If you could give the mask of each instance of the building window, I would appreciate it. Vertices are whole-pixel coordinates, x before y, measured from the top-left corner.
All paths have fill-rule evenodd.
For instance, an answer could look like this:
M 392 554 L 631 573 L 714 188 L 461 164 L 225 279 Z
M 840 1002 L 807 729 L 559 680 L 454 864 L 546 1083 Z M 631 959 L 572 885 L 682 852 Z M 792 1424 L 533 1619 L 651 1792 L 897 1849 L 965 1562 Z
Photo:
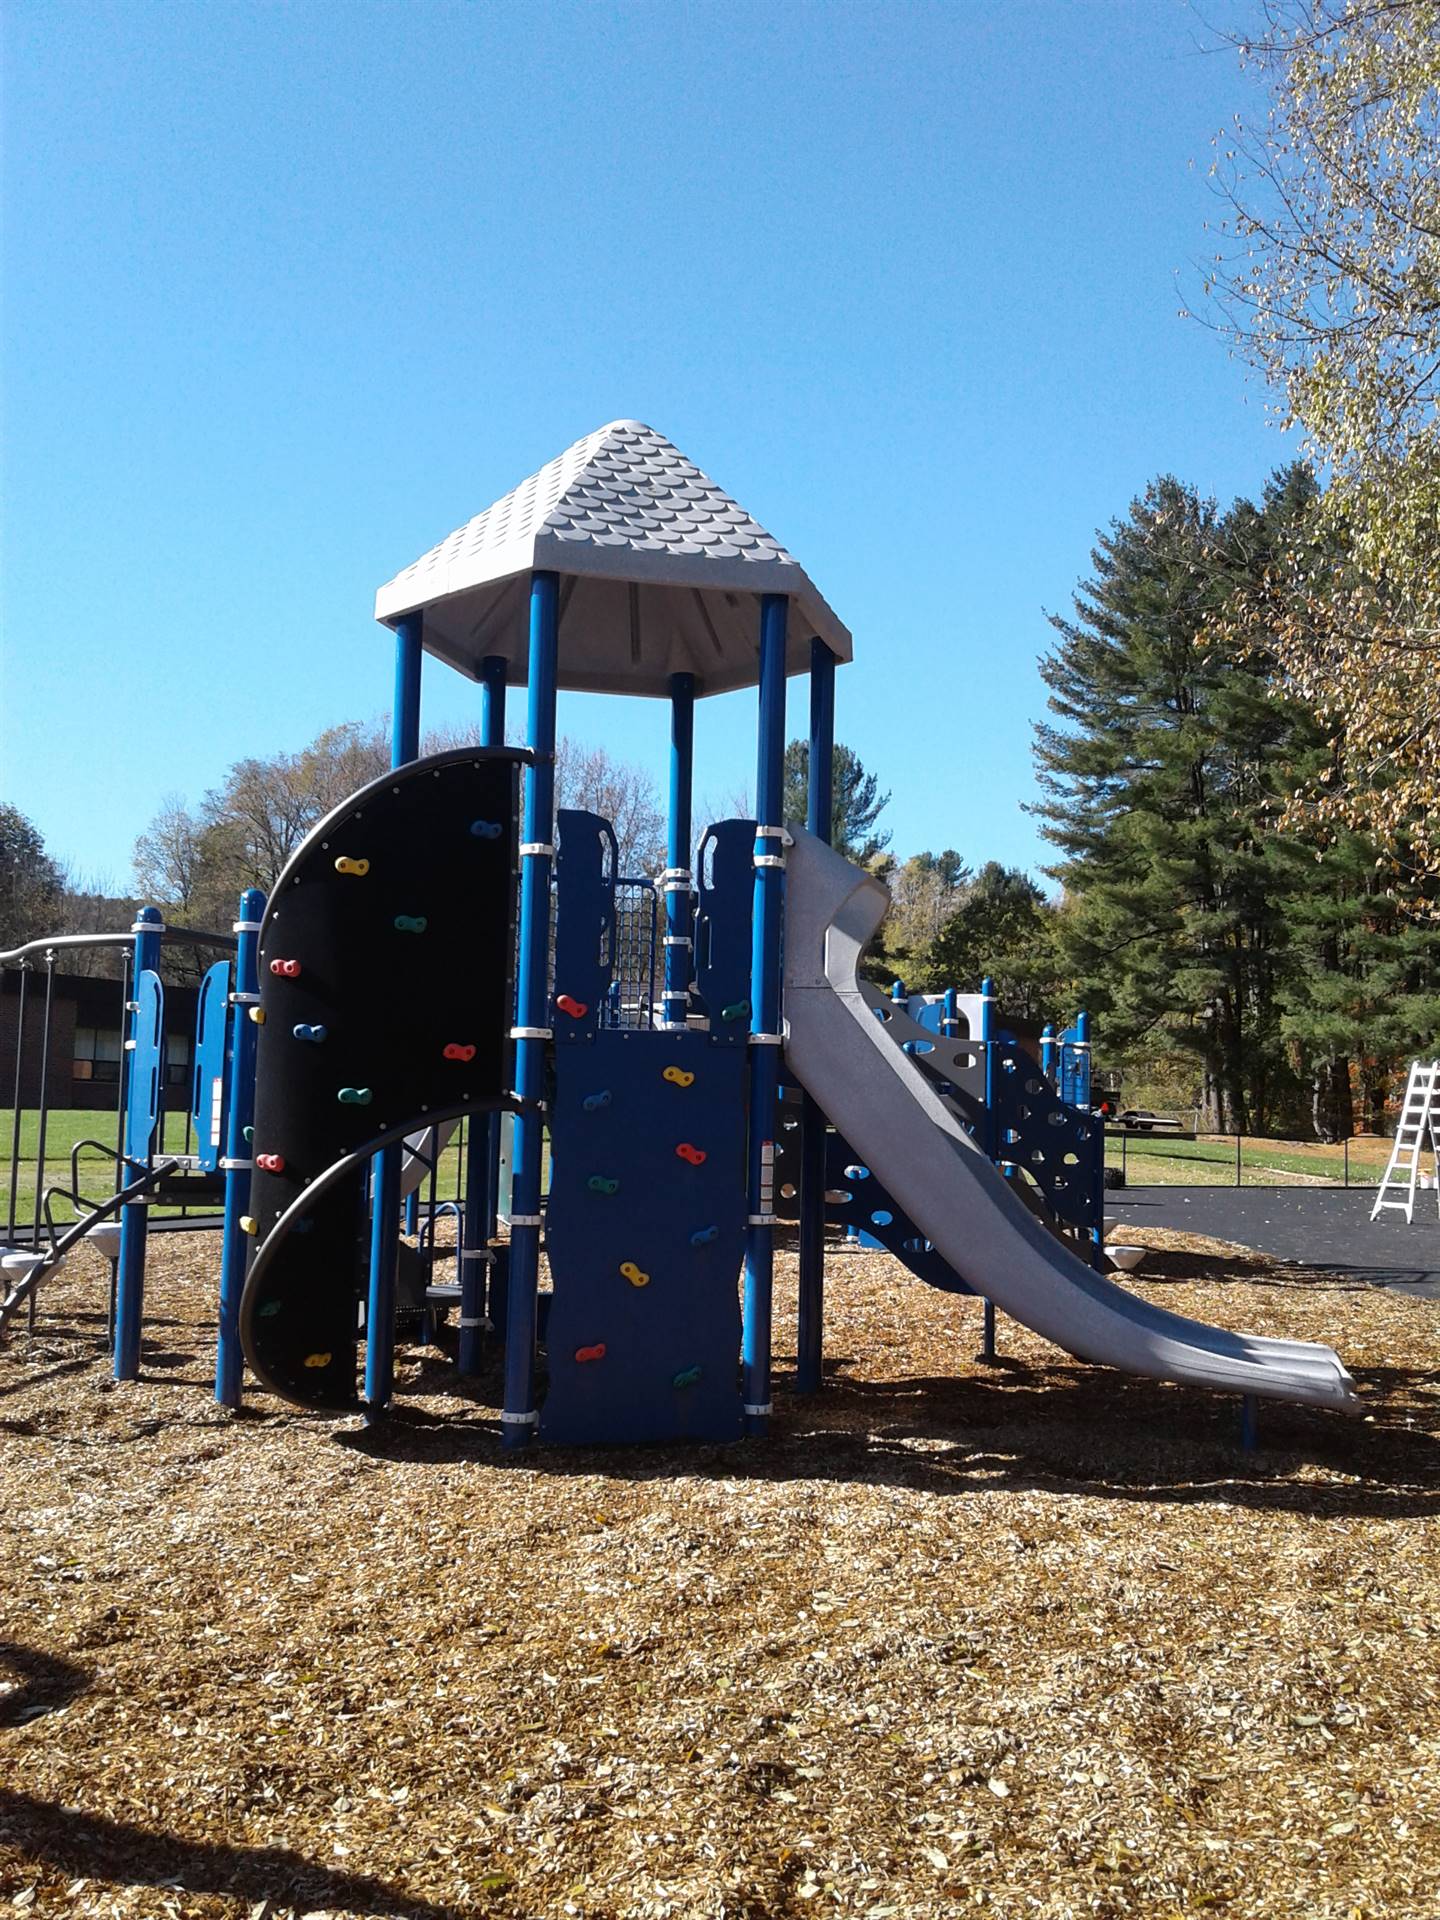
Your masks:
M 122 1054 L 121 1036 L 118 1031 L 77 1026 L 72 1069 L 72 1079 L 111 1085 L 119 1083 Z

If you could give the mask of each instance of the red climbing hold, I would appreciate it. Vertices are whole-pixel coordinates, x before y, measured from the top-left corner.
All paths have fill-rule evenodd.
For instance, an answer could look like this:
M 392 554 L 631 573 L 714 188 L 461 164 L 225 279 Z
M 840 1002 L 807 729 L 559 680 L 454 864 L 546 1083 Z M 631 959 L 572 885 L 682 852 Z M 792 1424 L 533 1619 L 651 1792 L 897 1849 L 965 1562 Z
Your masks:
M 285 1165 L 284 1157 L 278 1154 L 266 1153 L 255 1156 L 255 1165 L 262 1170 L 273 1173 L 280 1173 L 284 1171 Z
M 476 1046 L 452 1042 L 445 1045 L 443 1049 L 443 1056 L 446 1060 L 462 1062 L 468 1062 L 474 1059 L 476 1052 Z
M 270 961 L 270 971 L 274 975 L 292 979 L 300 977 L 301 972 L 301 964 L 299 960 L 288 958 L 277 958 Z
M 676 1155 L 694 1166 L 699 1166 L 704 1162 L 707 1156 L 705 1151 L 698 1148 L 687 1142 L 681 1142 L 675 1149 Z
M 581 1002 L 567 994 L 559 994 L 556 999 L 556 1007 L 573 1019 L 583 1019 L 588 1012 L 588 1003 Z
M 603 1360 L 606 1355 L 606 1347 L 603 1342 L 595 1345 L 579 1347 L 575 1352 L 575 1360 L 580 1364 Z

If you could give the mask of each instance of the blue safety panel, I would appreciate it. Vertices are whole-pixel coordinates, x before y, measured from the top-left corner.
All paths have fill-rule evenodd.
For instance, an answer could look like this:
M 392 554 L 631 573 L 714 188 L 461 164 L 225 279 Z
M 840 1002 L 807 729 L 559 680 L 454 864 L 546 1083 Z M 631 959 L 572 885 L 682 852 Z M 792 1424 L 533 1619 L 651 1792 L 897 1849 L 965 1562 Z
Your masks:
M 217 1171 L 225 1137 L 228 1023 L 231 964 L 228 960 L 215 963 L 204 975 L 199 989 L 191 1104 L 191 1117 L 200 1169 L 207 1172 Z
M 972 1291 L 929 1241 L 880 1180 L 860 1159 L 841 1135 L 830 1127 L 826 1135 L 826 1221 L 854 1231 L 863 1246 L 891 1253 L 922 1281 L 942 1291 L 963 1293 Z M 776 1143 L 776 1211 L 785 1219 L 798 1218 L 800 1170 L 800 1107 L 796 1102 L 783 1102 Z
M 745 1054 L 700 1034 L 608 1029 L 587 1046 L 557 1048 L 551 1127 L 552 1163 L 546 1237 L 553 1289 L 547 1341 L 549 1385 L 541 1413 L 540 1439 L 563 1445 L 737 1440 L 741 1434 L 739 1273 L 745 1236 Z
M 1063 1102 L 1021 1046 L 1004 1038 L 996 1044 L 993 1079 L 997 1158 L 1001 1164 L 1019 1168 L 1033 1180 L 1056 1217 L 1067 1225 L 1097 1232 L 1102 1227 L 1100 1191 L 1096 1171 L 1103 1154 L 1103 1124 L 1091 1115 Z
M 1088 1109 L 1092 1105 L 1091 1086 L 1091 1051 L 1088 1044 L 1081 1044 L 1076 1029 L 1070 1028 L 1061 1033 L 1059 1049 L 1059 1090 L 1061 1099 L 1070 1106 Z
M 558 814 L 559 832 L 556 871 L 557 906 L 552 1024 L 557 1041 L 576 1042 L 594 1037 L 611 983 L 616 935 L 616 838 L 611 824 L 592 812 L 562 808 Z
M 158 973 L 145 969 L 135 983 L 125 1127 L 125 1151 L 128 1160 L 136 1166 L 148 1166 L 156 1129 L 162 1113 L 165 1070 L 164 991 Z
M 751 1025 L 750 991 L 755 829 L 753 821 L 727 820 L 710 826 L 702 839 L 698 859 L 698 902 L 695 926 L 695 999 L 701 1012 L 709 1016 L 711 1037 L 722 1044 L 745 1046 Z

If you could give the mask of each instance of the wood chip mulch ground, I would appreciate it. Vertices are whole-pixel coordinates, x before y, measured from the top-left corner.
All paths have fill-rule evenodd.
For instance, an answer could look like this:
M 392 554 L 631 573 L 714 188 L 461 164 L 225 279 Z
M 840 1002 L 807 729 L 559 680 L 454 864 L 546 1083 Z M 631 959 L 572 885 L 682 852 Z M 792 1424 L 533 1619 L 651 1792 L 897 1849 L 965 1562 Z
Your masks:
M 1141 1292 L 1216 1323 L 1334 1343 L 1358 1376 L 1367 1418 L 1267 1407 L 1259 1453 L 1241 1453 L 1236 1404 L 1079 1365 L 1001 1319 L 1002 1365 L 977 1364 L 978 1303 L 929 1292 L 882 1255 L 837 1254 L 831 1263 L 828 1390 L 810 1402 L 788 1397 L 785 1358 L 771 1441 L 682 1453 L 500 1454 L 494 1373 L 465 1387 L 434 1354 L 403 1356 L 398 1417 L 381 1432 L 302 1416 L 262 1397 L 237 1421 L 208 1400 L 215 1238 L 154 1238 L 143 1383 L 114 1389 L 103 1366 L 103 1263 L 84 1254 L 52 1283 L 37 1332 L 0 1354 L 0 1897 L 15 1913 L 150 1916 L 406 1915 L 421 1920 L 740 1920 L 825 1913 L 907 1920 L 980 1912 L 1020 1920 L 1216 1914 L 1283 1920 L 1435 1920 L 1440 1908 L 1440 1327 L 1435 1306 L 1152 1232 Z M 793 1300 L 794 1258 L 781 1252 L 778 1297 Z

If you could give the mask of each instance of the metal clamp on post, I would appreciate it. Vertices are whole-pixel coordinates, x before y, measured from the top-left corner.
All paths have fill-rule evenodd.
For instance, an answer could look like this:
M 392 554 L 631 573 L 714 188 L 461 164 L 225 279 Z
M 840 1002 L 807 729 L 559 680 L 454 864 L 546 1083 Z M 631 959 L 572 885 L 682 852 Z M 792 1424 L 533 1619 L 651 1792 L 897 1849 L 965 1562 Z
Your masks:
M 779 854 L 752 854 L 753 865 L 758 868 L 784 868 L 786 861 L 783 849 L 794 844 L 793 836 L 782 826 L 757 824 L 755 828 L 755 840 L 779 840 L 782 850 Z
M 458 1321 L 459 1329 L 472 1329 L 493 1330 L 493 1324 L 487 1316 L 461 1316 Z
M 521 1426 L 534 1426 L 539 1424 L 539 1411 L 532 1411 L 524 1413 L 513 1413 L 503 1410 L 500 1415 L 502 1425 Z
M 239 1006 L 258 1005 L 262 996 L 257 992 L 234 991 L 229 994 L 228 999 L 229 1004 Z
M 239 1158 L 221 1157 L 218 1161 L 218 1168 L 222 1171 L 244 1171 L 253 1169 L 253 1160 L 248 1158 Z
M 688 936 L 667 934 L 663 936 L 662 943 L 665 947 L 678 947 L 689 948 L 693 947 L 693 939 Z
M 778 1223 L 778 1215 L 772 1214 L 751 1214 L 747 1216 L 747 1225 L 751 1227 L 766 1228 L 774 1228 Z
M 779 1033 L 753 1032 L 746 1037 L 748 1045 L 765 1046 L 782 1046 L 784 1042 L 784 1035 Z
M 474 1249 L 462 1249 L 459 1256 L 462 1261 L 477 1261 L 487 1264 L 493 1264 L 495 1256 L 493 1250 L 487 1247 Z
M 555 846 L 550 843 L 523 843 L 518 848 L 519 857 L 553 857 L 555 853 Z
M 246 933 L 258 933 L 263 930 L 263 923 L 254 921 L 238 920 L 232 923 L 232 931 L 237 934 Z
M 516 1215 L 512 1214 L 509 1218 L 508 1223 L 510 1227 L 540 1228 L 543 1224 L 543 1218 L 542 1214 L 524 1215 Z
M 523 1026 L 511 1027 L 509 1036 L 511 1040 L 531 1039 L 548 1041 L 553 1038 L 553 1030 L 548 1028 Z
M 762 1405 L 743 1404 L 743 1413 L 750 1417 L 769 1417 L 773 1411 L 773 1404 L 769 1402 Z

